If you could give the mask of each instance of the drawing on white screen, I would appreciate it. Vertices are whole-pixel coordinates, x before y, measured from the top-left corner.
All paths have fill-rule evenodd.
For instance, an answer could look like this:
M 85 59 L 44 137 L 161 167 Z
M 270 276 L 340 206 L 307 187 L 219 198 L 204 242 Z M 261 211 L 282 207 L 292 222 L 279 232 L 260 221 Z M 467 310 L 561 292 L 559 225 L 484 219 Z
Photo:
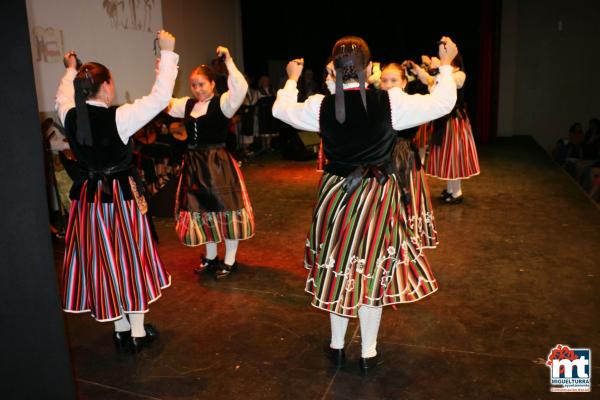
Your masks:
M 55 63 L 62 62 L 63 50 L 63 37 L 62 30 L 50 27 L 46 28 L 46 27 L 35 26 L 33 29 L 33 37 L 32 44 L 34 49 L 35 59 L 38 62 Z
M 154 6 L 155 0 L 103 0 L 103 7 L 110 20 L 112 28 L 120 29 L 144 31 L 151 32 L 152 10 Z

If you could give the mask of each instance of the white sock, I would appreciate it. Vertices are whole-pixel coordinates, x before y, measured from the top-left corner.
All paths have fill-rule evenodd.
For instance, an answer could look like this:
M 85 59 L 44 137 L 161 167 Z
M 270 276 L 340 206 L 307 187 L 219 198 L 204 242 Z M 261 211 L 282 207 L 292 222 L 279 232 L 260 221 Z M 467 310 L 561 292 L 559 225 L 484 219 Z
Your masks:
M 145 313 L 129 313 L 128 316 L 130 321 L 131 327 L 131 335 L 134 337 L 142 337 L 146 336 L 146 332 L 144 326 L 144 319 Z
M 461 186 L 461 180 L 457 179 L 458 180 L 453 180 L 453 193 L 452 191 L 453 197 L 458 197 L 462 195 Z
M 217 256 L 217 243 L 209 242 L 210 243 L 206 243 L 206 259 L 211 260 L 215 259 Z
M 348 326 L 349 318 L 345 317 L 332 313 L 330 313 L 331 331 L 331 340 L 330 347 L 333 349 L 343 349 L 345 344 L 345 336 Z
M 359 314 L 361 334 L 362 343 L 361 344 L 361 357 L 366 358 L 373 357 L 377 355 L 376 349 L 378 332 L 381 320 L 382 311 L 383 307 L 373 307 L 364 305 L 359 308 Z
M 129 322 L 127 318 L 124 313 L 124 315 L 121 319 L 114 321 L 115 328 L 115 332 L 125 332 L 131 330 L 131 327 Z
M 453 193 L 453 185 L 452 180 L 447 180 L 446 182 L 447 188 L 446 186 L 446 191 L 451 194 Z
M 226 252 L 224 260 L 224 263 L 231 266 L 235 263 L 236 256 L 239 240 L 230 240 L 226 239 L 225 242 Z

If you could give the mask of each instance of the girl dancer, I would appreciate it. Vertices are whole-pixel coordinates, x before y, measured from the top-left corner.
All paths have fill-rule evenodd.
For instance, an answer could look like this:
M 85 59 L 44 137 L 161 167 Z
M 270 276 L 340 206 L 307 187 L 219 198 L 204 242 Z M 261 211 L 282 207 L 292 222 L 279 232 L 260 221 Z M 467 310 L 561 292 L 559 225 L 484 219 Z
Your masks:
M 88 62 L 76 70 L 76 57 L 73 52 L 65 55 L 66 72 L 60 83 L 56 98 L 56 105 L 59 117 L 65 128 L 70 147 L 78 160 L 80 172 L 69 194 L 72 199 L 66 236 L 63 281 L 64 285 L 63 302 L 65 311 L 76 313 L 90 312 L 97 321 L 115 321 L 114 340 L 118 350 L 130 349 L 136 353 L 150 343 L 156 335 L 156 331 L 149 325 L 144 326 L 144 313 L 148 312 L 148 305 L 159 298 L 162 290 L 170 285 L 170 276 L 163 267 L 150 233 L 146 212 L 147 208 L 136 168 L 132 164 L 132 135 L 169 104 L 178 70 L 178 55 L 174 53 L 175 38 L 167 32 L 159 31 L 158 38 L 161 54 L 155 83 L 150 94 L 130 104 L 111 106 L 115 96 L 115 84 L 110 72 L 103 64 Z
M 462 58 L 459 54 L 454 60 L 452 64 L 453 71 L 452 75 L 457 87 L 457 101 L 455 107 L 449 115 L 433 122 L 432 132 L 428 143 L 429 147 L 429 153 L 425 162 L 425 170 L 427 174 L 447 181 L 447 187 L 441 194 L 442 200 L 447 204 L 462 204 L 463 198 L 461 187 L 461 179 L 467 179 L 480 173 L 480 169 L 476 147 L 464 99 L 464 86 L 466 75 L 463 69 Z M 431 88 L 434 78 L 422 69 L 418 68 L 419 78 Z M 432 67 L 435 67 L 434 62 L 436 58 L 432 58 Z
M 418 130 L 427 125 L 423 124 L 418 128 L 410 128 L 397 132 L 398 136 L 392 157 L 403 189 L 406 191 L 403 200 L 408 203 L 406 219 L 410 229 L 419 241 L 422 248 L 435 248 L 438 243 L 433 211 L 429 189 L 418 150 L 413 140 Z M 411 74 L 414 63 L 408 61 L 401 64 L 391 63 L 383 68 L 380 79 L 380 88 L 385 91 L 397 86 L 409 94 L 418 93 L 420 81 L 414 79 Z
M 391 157 L 397 136 L 395 131 L 415 126 L 450 112 L 456 100 L 456 89 L 449 64 L 458 51 L 450 38 L 443 38 L 445 45 L 440 45 L 440 56 L 443 64 L 436 89 L 431 95 L 411 96 L 396 88 L 385 91 L 365 89 L 366 77 L 371 75 L 370 50 L 363 39 L 350 36 L 337 41 L 332 50 L 336 81 L 335 95 L 313 95 L 303 103 L 297 103 L 297 81 L 301 74 L 303 60 L 293 60 L 287 65 L 288 80 L 284 88 L 279 91 L 273 109 L 273 116 L 299 129 L 321 132 L 325 154 L 329 161 L 322 177 L 306 248 L 305 265 L 309 272 L 305 289 L 312 294 L 312 305 L 330 313 L 332 336 L 329 353 L 337 367 L 345 360 L 344 341 L 349 317 L 360 317 L 362 344 L 360 366 L 364 372 L 377 364 L 376 343 L 383 305 L 416 301 L 436 291 L 438 286 L 426 259 L 411 240 L 406 223 L 402 218 L 404 211 L 398 179 L 393 170 Z
M 239 240 L 250 239 L 254 234 L 254 216 L 242 174 L 235 159 L 227 150 L 225 146 L 229 122 L 244 100 L 248 89 L 247 81 L 235 65 L 228 49 L 224 47 L 218 47 L 216 51 L 218 56 L 223 59 L 228 71 L 228 91 L 222 94 L 215 93 L 215 78 L 212 69 L 206 65 L 201 65 L 194 69 L 190 75 L 190 88 L 194 97 L 172 98 L 167 112 L 174 117 L 183 118 L 187 133 L 187 150 L 184 156 L 181 178 L 177 194 L 175 215 L 177 220 L 176 229 L 181 242 L 188 246 L 198 246 L 206 243 L 206 255 L 201 257 L 200 265 L 194 270 L 199 273 L 206 270 L 215 272 L 217 278 L 227 277 L 237 266 L 235 259 Z M 217 243 L 225 240 L 226 254 L 222 264 L 217 257 Z

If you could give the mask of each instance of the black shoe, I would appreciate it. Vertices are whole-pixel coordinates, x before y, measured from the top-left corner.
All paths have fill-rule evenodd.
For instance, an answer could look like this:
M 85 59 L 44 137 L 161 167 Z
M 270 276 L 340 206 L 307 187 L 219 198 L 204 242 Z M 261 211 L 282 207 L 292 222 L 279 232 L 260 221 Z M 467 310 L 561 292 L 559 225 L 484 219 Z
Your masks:
M 221 279 L 226 277 L 232 273 L 230 272 L 237 270 L 237 262 L 233 262 L 235 263 L 233 265 L 229 265 L 225 263 L 223 263 L 221 268 L 216 271 L 216 277 L 217 279 Z
M 445 203 L 454 205 L 455 204 L 459 204 L 463 202 L 463 196 L 462 194 L 456 197 L 455 197 L 451 195 L 444 200 Z
M 379 356 L 380 355 L 377 355 L 373 357 L 365 358 L 361 357 L 359 361 L 360 368 L 363 373 L 365 374 L 369 372 L 372 372 L 377 366 L 382 364 L 383 362 Z
M 131 336 L 129 343 L 130 351 L 135 354 L 139 353 L 143 348 L 150 347 L 153 342 L 157 339 L 158 335 L 158 331 L 153 326 L 149 324 L 145 324 L 144 327 L 146 332 L 146 336 L 140 337 L 135 337 Z
M 445 189 L 441 192 L 440 197 L 441 199 L 445 201 L 447 198 L 452 196 L 452 194 Z
M 146 335 L 154 338 L 158 337 L 158 332 L 154 326 L 150 324 L 144 324 L 145 332 L 146 330 Z
M 217 256 L 216 258 L 209 260 L 203 256 L 202 255 L 200 264 L 198 267 L 194 268 L 194 272 L 197 273 L 209 272 L 212 273 L 220 269 L 220 267 L 221 263 Z
M 131 331 L 124 331 L 120 332 L 114 332 L 113 337 L 113 339 L 117 352 L 124 352 L 129 349 L 129 344 L 131 336 Z
M 345 351 L 342 347 L 342 349 L 334 349 L 330 347 L 329 346 L 326 350 L 327 357 L 329 358 L 335 368 L 340 368 L 344 365 L 346 360 L 345 355 Z
M 147 348 L 145 347 L 150 347 L 153 342 L 156 338 L 147 334 L 146 336 L 142 337 L 133 337 L 132 335 L 130 342 L 130 351 L 134 354 L 136 354 L 142 351 L 142 349 Z

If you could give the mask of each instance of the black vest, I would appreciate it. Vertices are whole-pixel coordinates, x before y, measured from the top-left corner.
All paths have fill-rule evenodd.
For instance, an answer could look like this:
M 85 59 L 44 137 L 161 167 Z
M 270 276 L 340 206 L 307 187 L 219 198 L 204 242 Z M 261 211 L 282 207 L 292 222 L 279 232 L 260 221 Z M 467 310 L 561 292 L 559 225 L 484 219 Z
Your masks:
M 207 146 L 225 144 L 228 132 L 229 119 L 223 113 L 220 106 L 220 94 L 212 98 L 209 103 L 206 114 L 197 118 L 191 117 L 191 112 L 197 100 L 193 98 L 188 99 L 185 106 L 184 123 L 188 137 L 187 140 L 188 148 L 193 149 Z
M 341 176 L 346 176 L 358 166 L 378 166 L 389 162 L 396 137 L 396 133 L 392 127 L 390 103 L 388 93 L 384 91 L 367 89 L 366 94 L 367 110 L 364 108 L 359 90 L 344 90 L 346 113 L 346 118 L 343 124 L 338 123 L 335 114 L 335 95 L 326 95 L 322 102 L 320 112 L 320 130 L 323 140 L 323 150 L 330 163 L 324 168 L 327 172 Z
M 126 201 L 133 198 L 130 188 L 128 177 L 132 176 L 137 179 L 137 172 L 132 165 L 132 158 L 133 144 L 130 139 L 126 145 L 122 142 L 117 129 L 115 117 L 117 106 L 107 108 L 87 105 L 92 137 L 92 146 L 81 145 L 76 139 L 77 123 L 77 112 L 75 107 L 69 110 L 65 119 L 65 130 L 70 147 L 78 161 L 79 173 L 74 182 L 70 195 L 71 199 L 79 199 L 83 183 L 88 180 L 87 200 L 92 202 L 98 181 L 103 181 L 102 202 L 112 202 L 112 179 L 119 179 L 121 188 Z
M 463 110 L 465 107 L 465 95 L 464 84 L 461 88 L 457 89 L 457 98 L 455 106 L 453 109 L 452 113 L 458 112 L 456 111 L 458 110 Z
M 430 141 L 429 143 L 433 145 L 441 145 L 446 129 L 447 122 L 451 117 L 464 118 L 465 112 L 465 106 L 464 84 L 462 88 L 457 89 L 457 98 L 456 103 L 454 107 L 450 113 L 433 121 L 433 130 Z

